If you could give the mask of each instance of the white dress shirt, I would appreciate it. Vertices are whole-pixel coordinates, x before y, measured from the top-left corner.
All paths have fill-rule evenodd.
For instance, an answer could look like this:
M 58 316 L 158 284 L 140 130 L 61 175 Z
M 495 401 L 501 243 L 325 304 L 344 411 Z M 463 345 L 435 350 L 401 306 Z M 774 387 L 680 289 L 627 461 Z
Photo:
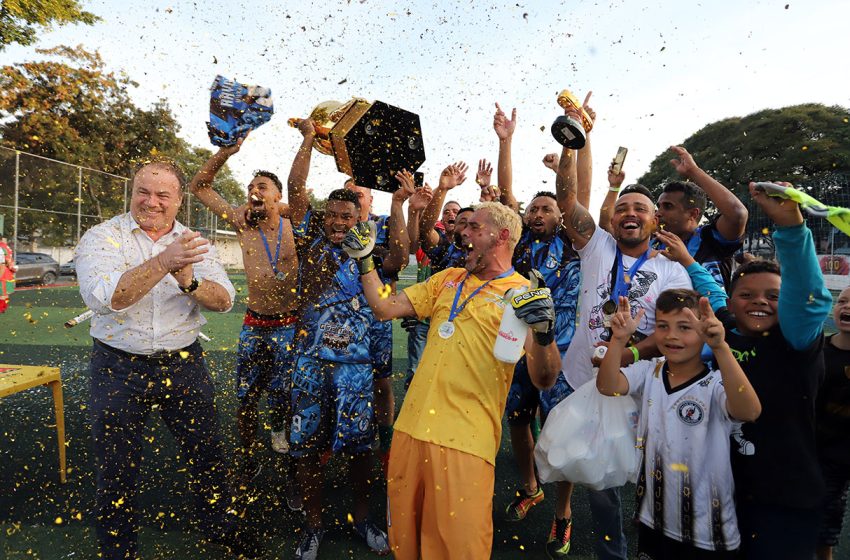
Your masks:
M 93 227 L 84 234 L 75 250 L 74 257 L 81 296 L 86 305 L 95 312 L 91 320 L 90 336 L 110 346 L 130 353 L 147 355 L 162 351 L 175 351 L 190 345 L 195 341 L 202 325 L 206 323 L 199 304 L 189 295 L 182 293 L 175 277 L 169 273 L 135 304 L 122 310 L 116 310 L 111 307 L 112 297 L 122 275 L 163 251 L 168 245 L 188 229 L 176 220 L 171 231 L 154 242 L 139 226 L 130 213 L 125 213 Z M 215 282 L 227 289 L 230 299 L 228 310 L 232 307 L 235 291 L 216 255 L 215 247 L 211 246 L 203 261 L 192 266 L 196 279 Z

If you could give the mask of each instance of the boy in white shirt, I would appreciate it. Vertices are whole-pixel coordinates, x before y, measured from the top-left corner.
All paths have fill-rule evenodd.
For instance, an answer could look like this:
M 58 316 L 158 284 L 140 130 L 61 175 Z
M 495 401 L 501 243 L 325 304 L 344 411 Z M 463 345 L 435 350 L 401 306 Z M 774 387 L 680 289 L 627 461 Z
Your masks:
M 640 399 L 642 417 L 638 436 L 644 444 L 644 457 L 637 488 L 637 510 L 640 523 L 638 550 L 640 560 L 692 559 L 697 560 L 734 558 L 740 542 L 735 513 L 729 439 L 734 422 L 753 422 L 762 411 L 759 399 L 725 341 L 723 324 L 715 317 L 707 299 L 692 290 L 665 290 L 657 299 L 654 339 L 663 357 L 639 362 L 621 370 L 621 354 L 644 314 L 641 308 L 633 318 L 627 298 L 620 297 L 618 312 L 611 320 L 612 340 L 597 377 L 597 389 L 606 396 L 630 394 Z M 704 342 L 712 348 L 719 370 L 709 370 L 699 356 Z

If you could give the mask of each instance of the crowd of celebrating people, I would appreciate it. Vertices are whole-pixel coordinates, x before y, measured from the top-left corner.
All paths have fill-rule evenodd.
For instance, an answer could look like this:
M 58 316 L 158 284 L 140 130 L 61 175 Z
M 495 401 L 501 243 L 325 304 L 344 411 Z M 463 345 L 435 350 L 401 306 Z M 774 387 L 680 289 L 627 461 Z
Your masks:
M 398 170 L 389 215 L 372 214 L 372 191 L 349 180 L 318 208 L 311 206 L 307 184 L 316 129 L 309 117 L 297 123 L 303 137 L 285 187 L 273 172 L 255 172 L 243 205 L 233 206 L 212 188 L 216 174 L 242 147 L 242 140 L 215 153 L 188 183 L 189 191 L 237 232 L 247 277 L 247 308 L 238 345 L 235 379 L 240 450 L 233 467 L 225 456 L 210 376 L 197 338 L 205 311 L 228 312 L 236 293 L 210 242 L 176 221 L 187 183 L 179 167 L 167 161 L 148 162 L 134 174 L 130 211 L 89 229 L 74 252 L 82 299 L 92 311 L 91 418 L 97 473 L 97 537 L 105 559 L 137 559 L 138 482 L 144 422 L 158 410 L 188 460 L 200 531 L 237 554 L 255 558 L 262 549 L 250 525 L 237 514 L 238 486 L 259 472 L 258 406 L 265 393 L 270 413 L 272 450 L 292 457 L 286 504 L 305 515 L 295 558 L 317 559 L 324 534 L 325 465 L 332 454 L 345 459 L 351 477 L 353 531 L 375 552 L 401 559 L 489 559 L 492 549 L 495 465 L 505 418 L 519 475 L 513 500 L 494 507 L 509 521 L 520 522 L 545 496 L 535 468 L 535 427 L 578 388 L 592 382 L 603 395 L 635 398 L 640 411 L 636 444 L 644 450 L 637 483 L 638 559 L 828 559 L 841 531 L 850 474 L 850 287 L 841 292 L 833 311 L 838 333 L 826 338 L 822 328 L 833 303 L 817 262 L 814 243 L 797 204 L 750 185 L 750 199 L 774 224 L 777 262 L 755 258 L 735 268 L 748 218 L 747 205 L 701 169 L 684 147 L 673 147 L 672 167 L 682 179 L 667 183 L 657 201 L 645 186 L 624 184 L 625 173 L 611 165 L 607 193 L 598 218 L 590 214 L 591 143 L 545 156 L 542 163 L 555 173 L 555 192 L 538 192 L 521 208 L 514 194 L 511 148 L 518 115 L 507 115 L 497 104 L 493 124 L 499 147 L 496 169 L 483 159 L 477 166 L 474 207 L 451 200 L 471 169 L 461 161 L 443 168 L 435 187 L 417 186 L 410 171 Z M 592 519 L 572 518 L 572 483 L 560 480 L 552 490 L 557 502 L 544 552 L 552 559 L 569 554 L 573 529 L 592 532 L 599 559 L 627 558 L 620 489 L 588 490 Z M 523 354 L 516 364 L 499 361 L 492 352 L 506 307 L 529 326 Z M 407 330 L 409 366 L 398 419 L 392 384 L 392 318 Z M 369 514 L 378 462 L 386 475 L 387 522 Z M 417 255 L 419 282 L 400 291 L 394 286 L 411 255 Z M 505 298 L 511 290 L 525 290 L 523 297 Z

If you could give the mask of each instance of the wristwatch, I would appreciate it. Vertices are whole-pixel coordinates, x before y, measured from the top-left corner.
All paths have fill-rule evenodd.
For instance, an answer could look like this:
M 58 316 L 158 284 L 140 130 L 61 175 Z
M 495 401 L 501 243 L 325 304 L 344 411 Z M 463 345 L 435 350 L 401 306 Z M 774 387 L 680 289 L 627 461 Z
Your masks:
M 186 294 L 189 294 L 195 291 L 200 285 L 200 281 L 195 277 L 193 277 L 192 280 L 188 286 L 182 286 L 178 285 L 181 291 Z

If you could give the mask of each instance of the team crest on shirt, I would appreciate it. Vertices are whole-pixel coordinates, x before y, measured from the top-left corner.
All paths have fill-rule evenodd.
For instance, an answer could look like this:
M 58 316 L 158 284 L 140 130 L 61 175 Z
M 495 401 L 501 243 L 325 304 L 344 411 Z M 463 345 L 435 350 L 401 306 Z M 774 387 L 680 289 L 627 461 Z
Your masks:
M 685 400 L 678 405 L 677 412 L 679 418 L 685 423 L 691 425 L 698 425 L 704 418 L 704 411 L 701 405 L 695 401 L 691 400 Z

